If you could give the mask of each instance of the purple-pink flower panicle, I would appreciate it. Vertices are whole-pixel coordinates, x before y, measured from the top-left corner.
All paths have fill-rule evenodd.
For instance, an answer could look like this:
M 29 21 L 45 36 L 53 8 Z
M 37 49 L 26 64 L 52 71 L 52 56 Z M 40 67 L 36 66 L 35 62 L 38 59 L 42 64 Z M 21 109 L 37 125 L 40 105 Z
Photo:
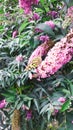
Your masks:
M 49 77 L 59 70 L 61 67 L 70 61 L 73 55 L 73 30 L 71 30 L 70 33 L 67 34 L 66 37 L 63 38 L 58 42 L 53 46 L 55 47 L 51 47 L 53 48 L 49 50 L 46 57 L 38 67 L 36 70 L 38 77 L 42 78 L 46 78 Z
M 24 9 L 25 13 L 28 14 L 32 11 L 32 5 L 37 5 L 39 2 L 39 0 L 19 0 L 19 7 L 23 9 Z

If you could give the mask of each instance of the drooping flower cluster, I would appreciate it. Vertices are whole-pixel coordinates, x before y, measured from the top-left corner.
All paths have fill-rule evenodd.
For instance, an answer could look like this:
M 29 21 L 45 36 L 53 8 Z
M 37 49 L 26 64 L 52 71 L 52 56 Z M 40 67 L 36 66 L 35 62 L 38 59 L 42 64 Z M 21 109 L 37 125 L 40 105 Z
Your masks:
M 33 5 L 37 5 L 39 1 L 40 0 L 19 0 L 19 4 L 20 8 L 24 9 L 25 13 L 27 14 L 32 11 L 31 5 L 32 6 Z
M 55 45 L 54 44 L 50 39 L 48 42 L 45 42 L 37 47 L 34 51 L 30 57 L 28 61 L 28 64 L 32 63 L 33 60 L 38 57 L 42 57 L 42 56 L 46 55 L 51 46 Z
M 65 64 L 70 61 L 73 55 L 73 30 L 71 30 L 69 34 L 66 34 L 68 35 L 60 40 L 62 41 L 57 42 L 52 49 L 51 48 L 47 55 L 45 59 L 44 58 L 44 62 L 43 60 L 42 62 L 36 70 L 36 72 L 39 78 L 43 78 L 50 77 L 50 75 L 52 75 L 56 72 Z
M 73 6 L 69 8 L 68 9 L 64 22 L 63 20 L 63 22 L 62 26 L 64 27 L 62 28 L 65 28 L 71 24 L 72 22 L 73 24 Z

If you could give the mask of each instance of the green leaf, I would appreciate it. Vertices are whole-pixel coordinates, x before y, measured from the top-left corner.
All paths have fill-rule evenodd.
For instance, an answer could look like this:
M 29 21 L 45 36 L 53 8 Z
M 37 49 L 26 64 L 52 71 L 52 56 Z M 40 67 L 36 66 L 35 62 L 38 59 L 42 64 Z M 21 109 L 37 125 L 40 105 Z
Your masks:
M 49 106 L 49 104 L 46 105 L 41 109 L 40 114 L 45 113 L 46 110 Z
M 66 115 L 66 120 L 67 130 L 73 130 L 73 123 L 72 125 L 73 117 L 73 110 L 72 112 L 68 112 Z
M 21 101 L 17 106 L 18 111 L 22 106 L 24 102 L 25 101 Z
M 6 101 L 11 103 L 12 102 L 16 101 L 15 100 L 15 97 L 13 96 L 8 97 L 10 98 L 6 98 Z
M 68 7 L 73 6 L 73 0 L 63 0 Z
M 26 21 L 28 20 L 24 21 L 21 25 L 19 29 L 20 34 L 21 33 L 29 23 Z
M 61 112 L 63 112 L 68 109 L 69 109 L 71 101 L 69 100 L 68 100 L 62 105 Z
M 51 115 L 51 111 L 48 111 L 48 122 L 49 120 Z
M 50 26 L 43 23 L 39 24 L 35 27 L 49 34 L 50 36 L 55 37 L 55 33 L 53 31 L 50 27 Z
M 39 113 L 39 105 L 37 99 L 35 99 L 33 100 L 36 107 Z

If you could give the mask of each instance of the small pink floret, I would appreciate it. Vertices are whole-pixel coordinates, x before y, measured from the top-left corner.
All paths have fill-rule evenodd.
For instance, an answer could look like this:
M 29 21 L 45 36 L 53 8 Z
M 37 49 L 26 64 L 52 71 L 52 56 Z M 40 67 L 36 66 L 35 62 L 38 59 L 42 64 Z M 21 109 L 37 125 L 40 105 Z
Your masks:
M 22 55 L 18 55 L 15 60 L 18 62 L 22 62 L 23 60 L 23 56 Z
M 0 109 L 4 108 L 6 104 L 5 98 L 4 100 L 1 100 L 0 103 Z
M 59 102 L 64 103 L 65 103 L 66 99 L 64 97 L 60 97 L 58 100 Z

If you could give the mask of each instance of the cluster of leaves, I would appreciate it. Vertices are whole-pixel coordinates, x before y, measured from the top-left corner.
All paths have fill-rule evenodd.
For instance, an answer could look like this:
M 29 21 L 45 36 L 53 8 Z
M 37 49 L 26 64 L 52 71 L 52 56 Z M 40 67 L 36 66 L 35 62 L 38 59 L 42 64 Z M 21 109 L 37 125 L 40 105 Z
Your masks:
M 62 28 L 62 23 L 64 16 L 66 10 L 68 6 L 72 5 L 73 2 L 69 0 L 58 1 L 56 0 L 47 0 L 43 2 L 43 0 L 40 0 L 40 5 L 36 6 L 34 11 L 33 12 L 39 13 L 40 17 L 40 19 L 36 21 L 30 21 L 28 20 L 32 17 L 27 16 L 27 18 L 24 14 L 23 10 L 19 9 L 18 5 L 18 1 L 16 0 L 10 2 L 9 0 L 0 0 L 1 3 L 0 8 L 0 15 L 1 13 L 0 22 L 0 34 L 1 32 L 0 41 L 0 93 L 1 99 L 4 98 L 7 102 L 6 110 L 5 108 L 3 111 L 9 119 L 15 109 L 17 109 L 21 111 L 21 130 L 45 130 L 43 129 L 50 130 L 72 130 L 73 128 L 72 120 L 73 116 L 73 108 L 72 110 L 73 104 L 73 61 L 72 61 L 59 70 L 55 75 L 43 80 L 39 81 L 35 79 L 29 80 L 28 75 L 30 73 L 29 71 L 25 71 L 25 69 L 27 65 L 28 59 L 33 50 L 40 44 L 38 37 L 42 35 L 48 35 L 51 39 L 55 41 L 55 42 L 60 40 L 61 38 L 65 36 L 68 30 Z M 26 120 L 26 111 L 22 109 L 23 105 L 27 106 L 32 112 L 32 117 L 30 121 Z M 54 19 L 46 15 L 48 11 L 52 10 L 58 11 L 58 14 L 59 12 L 58 18 Z M 47 21 L 51 20 L 50 19 L 54 21 L 56 25 L 55 29 L 53 30 L 43 22 Z M 61 96 L 66 98 L 66 102 L 62 105 L 58 100 Z M 16 61 L 16 57 L 21 54 L 23 56 L 23 60 L 22 62 L 18 62 Z M 12 38 L 12 32 L 15 30 L 19 31 L 18 32 L 18 36 L 16 38 Z M 39 33 L 35 32 L 35 27 L 43 31 Z M 57 109 L 59 112 L 55 115 L 54 113 L 54 109 Z M 65 6 L 63 8 L 62 5 L 64 5 L 63 1 L 65 2 Z M 59 8 L 60 7 L 64 10 L 60 10 Z M 9 112 L 7 114 L 7 110 L 8 108 Z M 7 125 L 6 127 L 8 127 L 8 123 Z M 4 128 L 5 129 L 5 125 Z

